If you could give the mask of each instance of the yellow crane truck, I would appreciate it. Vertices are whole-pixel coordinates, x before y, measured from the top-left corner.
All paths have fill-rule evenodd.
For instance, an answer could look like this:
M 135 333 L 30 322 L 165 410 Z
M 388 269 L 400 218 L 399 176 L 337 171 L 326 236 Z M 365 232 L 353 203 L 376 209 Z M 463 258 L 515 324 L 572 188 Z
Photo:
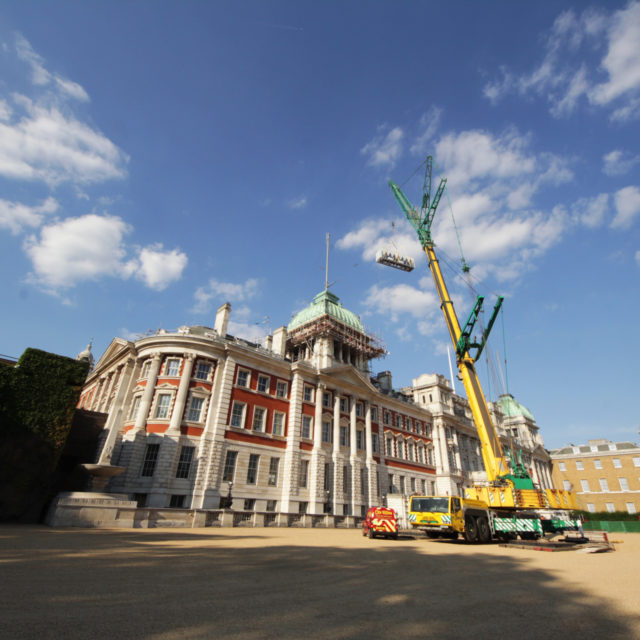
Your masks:
M 563 490 L 537 488 L 519 456 L 505 456 L 474 366 L 484 347 L 503 300 L 499 296 L 489 323 L 477 342 L 472 337 L 474 327 L 482 308 L 484 298 L 479 295 L 464 327 L 461 328 L 441 271 L 431 233 L 431 225 L 447 179 L 441 180 L 435 195 L 431 198 L 431 179 L 432 159 L 430 155 L 426 161 L 426 167 L 421 210 L 413 207 L 398 185 L 392 181 L 388 184 L 407 218 L 414 228 L 427 257 L 455 352 L 458 371 L 464 386 L 480 441 L 487 482 L 464 488 L 462 496 L 411 496 L 409 507 L 409 522 L 413 528 L 425 530 L 429 537 L 443 536 L 453 538 L 462 534 L 467 542 L 488 542 L 493 539 L 511 539 L 519 536 L 523 539 L 534 539 L 543 535 L 578 529 L 578 522 L 571 517 L 571 510 L 579 509 L 575 493 Z M 463 261 L 463 270 L 469 270 Z M 389 264 L 388 256 L 384 263 Z

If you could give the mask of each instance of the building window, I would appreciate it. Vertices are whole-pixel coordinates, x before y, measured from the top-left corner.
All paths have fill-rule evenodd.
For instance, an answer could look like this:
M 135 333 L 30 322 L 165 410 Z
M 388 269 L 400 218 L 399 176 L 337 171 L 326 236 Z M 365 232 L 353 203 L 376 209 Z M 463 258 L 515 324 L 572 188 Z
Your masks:
M 393 474 L 389 474 L 388 479 L 389 480 L 388 493 L 392 494 L 395 493 L 394 477 Z
M 379 437 L 377 433 L 372 433 L 372 452 L 374 453 L 378 453 L 379 451 Z
M 198 362 L 195 374 L 195 378 L 199 380 L 208 380 L 210 376 L 212 368 L 211 364 L 203 362 Z
M 603 479 L 605 478 L 599 480 L 600 484 L 601 490 L 603 492 L 609 492 L 608 482 L 607 479 Z
M 270 460 L 268 482 L 268 486 L 277 486 L 278 482 L 279 462 L 279 458 L 273 456 Z
M 332 397 L 330 392 L 323 392 L 322 401 L 323 407 L 328 408 L 332 407 L 331 406 Z
M 298 507 L 298 513 L 301 514 L 306 514 L 308 509 L 308 503 L 306 502 L 299 502 Z
M 261 407 L 255 406 L 253 412 L 253 416 L 252 429 L 255 431 L 259 431 L 261 432 L 265 430 L 266 409 Z
M 248 498 L 244 500 L 244 510 L 247 511 L 253 511 L 255 507 L 255 504 L 256 500 L 252 498 Z
M 141 373 L 140 377 L 143 378 L 148 378 L 150 370 L 151 364 L 151 360 L 148 360 L 144 362 Z
M 349 492 L 350 488 L 350 482 L 349 467 L 345 465 L 343 467 L 343 487 L 344 493 L 346 496 Z
M 409 444 L 408 442 L 408 457 L 409 461 L 414 461 L 415 449 L 415 447 L 414 443 L 410 442 Z
M 576 469 L 579 470 L 584 470 L 584 466 L 582 461 L 576 461 Z
M 620 488 L 621 491 L 629 491 L 629 487 L 628 480 L 622 477 L 617 480 L 619 480 Z
M 364 448 L 364 435 L 363 431 L 357 429 L 356 434 L 356 445 L 357 449 L 361 449 L 360 450 Z
M 378 420 L 378 411 L 376 406 L 372 406 L 371 409 L 371 418 L 372 422 L 377 422 Z
M 413 429 L 413 425 L 412 420 L 410 417 L 407 417 L 406 420 L 406 429 L 410 431 Z
M 170 496 L 169 508 L 183 508 L 185 500 L 185 495 L 181 494 L 174 494 Z
M 180 360 L 175 358 L 171 358 L 166 361 L 165 374 L 167 376 L 176 377 L 179 375 L 180 365 Z
M 234 475 L 237 458 L 237 451 L 227 451 L 226 454 L 225 462 L 222 480 L 226 482 L 232 482 L 234 478 Z
M 615 511 L 615 508 L 614 503 L 611 502 L 607 502 L 606 505 L 606 510 L 611 513 Z
M 356 405 L 356 416 L 358 417 L 362 417 L 364 414 L 363 405 L 361 402 L 357 402 Z
M 400 492 L 403 496 L 405 493 L 405 478 L 404 476 L 400 476 L 399 479 L 399 484 Z
M 583 480 L 579 481 L 581 482 L 581 488 L 582 492 L 590 492 L 588 481 L 583 479 Z
M 331 426 L 332 428 L 331 422 L 327 421 L 322 421 L 322 441 L 327 443 L 331 443 L 331 435 L 332 431 Z
M 324 466 L 324 476 L 323 489 L 328 492 L 331 488 L 331 481 L 330 472 L 331 468 L 329 463 L 325 463 Z
M 402 428 L 402 416 L 398 414 L 396 414 L 395 417 L 395 426 L 398 428 Z
M 571 483 L 569 480 L 563 480 L 563 489 L 566 491 L 570 491 L 571 489 L 572 484 Z
M 343 413 L 347 413 L 349 409 L 349 406 L 348 399 L 344 397 L 340 397 L 340 412 Z
M 249 458 L 249 462 L 247 470 L 247 478 L 246 480 L 247 484 L 256 484 L 257 480 L 258 469 L 259 459 L 259 455 L 255 454 L 250 454 Z
M 285 398 L 287 397 L 288 387 L 287 383 L 283 381 L 277 381 L 276 386 L 276 396 L 280 398 Z
M 602 463 L 600 459 L 595 459 L 594 461 L 594 465 L 596 469 L 601 469 L 603 468 Z
M 391 437 L 386 438 L 386 455 L 391 456 L 395 455 L 394 454 L 393 449 L 393 441 Z
M 238 387 L 242 387 L 247 388 L 249 387 L 250 377 L 250 372 L 246 370 L 240 369 L 237 375 L 237 381 L 236 383 Z
M 417 449 L 418 462 L 422 464 L 426 463 L 425 462 L 424 453 L 424 447 L 422 446 L 418 446 Z
M 613 458 L 613 464 L 614 468 L 621 468 L 622 466 L 621 462 L 619 458 Z
M 312 428 L 313 418 L 309 416 L 303 415 L 302 418 L 302 439 L 310 439 L 312 436 Z
M 195 447 L 191 446 L 183 446 L 181 449 L 175 477 L 178 478 L 188 478 L 193 458 Z
M 421 491 L 424 496 L 426 493 L 426 481 L 423 479 L 421 479 Z
M 430 424 L 425 424 L 424 432 L 425 436 L 430 437 L 431 437 L 432 433 L 432 425 Z
M 632 502 L 627 502 L 626 504 L 627 512 L 630 514 L 635 514 L 636 512 L 636 508 L 634 503 Z
M 340 426 L 340 446 L 347 446 L 348 444 L 348 438 L 347 427 L 345 426 Z
M 566 471 L 566 466 L 565 462 L 559 462 L 558 465 L 559 470 L 562 471 Z
M 242 428 L 244 425 L 244 420 L 246 407 L 246 403 L 237 402 L 236 400 L 233 404 L 230 426 L 238 428 Z
M 260 375 L 258 377 L 257 390 L 258 392 L 267 393 L 269 392 L 270 383 L 270 379 L 268 376 Z
M 275 500 L 267 500 L 266 503 L 266 509 L 264 509 L 268 512 L 274 512 L 276 511 L 277 501 Z
M 171 394 L 159 394 L 156 405 L 155 416 L 153 417 L 160 419 L 164 419 L 168 418 L 171 404 L 172 396 Z
M 384 410 L 383 415 L 383 421 L 385 425 L 390 425 L 390 412 L 386 410 Z
M 190 401 L 188 412 L 187 420 L 194 422 L 200 422 L 201 420 L 202 409 L 204 404 L 204 399 L 197 397 L 192 397 Z
M 594 503 L 587 503 L 587 508 L 588 512 L 593 513 L 595 513 L 595 507 Z
M 153 476 L 155 469 L 158 457 L 160 445 L 158 444 L 148 444 L 145 449 L 145 453 L 141 472 L 141 476 L 148 477 Z
M 272 434 L 276 436 L 281 436 L 284 434 L 284 430 L 285 414 L 281 412 L 275 411 L 273 417 Z
M 129 415 L 129 420 L 134 421 L 137 417 L 140 405 L 141 400 L 141 396 L 139 395 L 133 397 Z
M 411 477 L 410 480 L 410 484 L 411 492 L 414 493 L 416 492 L 416 479 L 413 477 Z
M 422 425 L 420 422 L 416 421 L 415 426 L 415 430 L 418 435 L 421 435 L 422 433 Z
M 635 467 L 640 467 L 640 457 L 633 457 L 633 463 Z
M 302 460 L 300 461 L 299 480 L 299 486 L 303 488 L 307 488 L 308 478 L 309 460 Z
M 304 387 L 303 396 L 304 402 L 312 403 L 313 401 L 314 394 L 314 390 L 312 387 L 305 385 Z

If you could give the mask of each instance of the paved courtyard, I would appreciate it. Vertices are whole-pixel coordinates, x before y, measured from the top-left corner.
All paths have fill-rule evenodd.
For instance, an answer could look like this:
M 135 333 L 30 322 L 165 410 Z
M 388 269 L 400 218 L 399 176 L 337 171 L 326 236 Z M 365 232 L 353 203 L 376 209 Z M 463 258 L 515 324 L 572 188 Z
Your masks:
M 185 639 L 342 638 L 438 638 L 518 638 L 640 639 L 640 534 L 610 534 L 621 542 L 614 553 L 587 554 L 570 551 L 552 553 L 503 548 L 497 545 L 469 547 L 464 544 L 404 537 L 397 541 L 363 538 L 358 530 L 280 529 L 186 529 L 114 530 L 57 529 L 35 526 L 0 526 L 0 638 L 14 640 L 128 639 L 169 640 Z

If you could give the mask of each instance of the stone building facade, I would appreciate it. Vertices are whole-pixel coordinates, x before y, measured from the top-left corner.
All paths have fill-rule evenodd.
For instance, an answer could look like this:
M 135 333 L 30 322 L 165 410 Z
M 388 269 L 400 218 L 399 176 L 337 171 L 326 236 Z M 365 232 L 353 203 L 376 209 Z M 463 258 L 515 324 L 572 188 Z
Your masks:
M 625 511 L 632 514 L 640 512 L 640 446 L 632 442 L 613 442 L 606 439 L 588 440 L 586 445 L 571 445 L 550 451 L 553 462 L 553 476 L 557 487 L 576 491 L 581 509 L 591 512 L 604 512 Z
M 182 327 L 175 332 L 162 332 L 133 341 L 115 338 L 87 378 L 78 406 L 107 414 L 100 461 L 124 467 L 126 472 L 111 481 L 110 491 L 132 495 L 140 506 L 214 510 L 230 502 L 235 510 L 361 516 L 370 505 L 385 503 L 389 494 L 459 494 L 463 487 L 486 478 L 467 400 L 453 393 L 446 378 L 436 374 L 419 376 L 412 387 L 394 392 L 390 371 L 371 376 L 370 361 L 383 355 L 385 350 L 364 328 L 358 317 L 343 307 L 336 296 L 325 289 L 285 327 L 278 328 L 261 346 L 227 334 L 231 306 L 225 303 L 217 312 L 214 327 Z M 512 399 L 491 406 L 503 441 L 520 445 L 539 486 L 550 486 L 550 465 L 533 417 Z

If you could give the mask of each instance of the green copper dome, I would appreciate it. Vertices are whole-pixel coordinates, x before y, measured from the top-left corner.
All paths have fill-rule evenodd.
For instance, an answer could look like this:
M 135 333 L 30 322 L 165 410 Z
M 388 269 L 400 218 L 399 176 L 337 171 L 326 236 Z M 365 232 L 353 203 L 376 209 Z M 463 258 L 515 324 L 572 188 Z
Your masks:
M 359 318 L 352 312 L 343 307 L 337 296 L 327 290 L 325 290 L 315 296 L 312 303 L 293 317 L 288 326 L 288 333 L 327 314 L 337 321 L 354 329 L 365 334 L 365 330 Z
M 511 394 L 504 394 L 498 399 L 498 403 L 505 417 L 516 417 L 523 416 L 533 421 L 535 421 L 533 414 L 525 407 L 516 401 Z

